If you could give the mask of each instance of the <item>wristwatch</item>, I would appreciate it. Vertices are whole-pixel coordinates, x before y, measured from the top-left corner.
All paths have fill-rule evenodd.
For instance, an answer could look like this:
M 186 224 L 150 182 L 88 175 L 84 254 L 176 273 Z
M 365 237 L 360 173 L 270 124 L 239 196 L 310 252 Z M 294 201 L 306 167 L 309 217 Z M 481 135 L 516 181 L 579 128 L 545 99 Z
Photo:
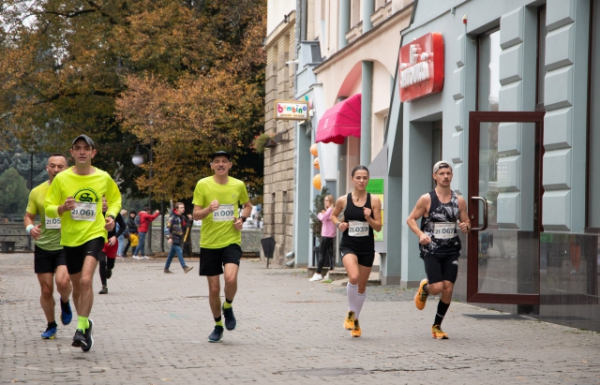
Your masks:
M 240 219 L 241 219 L 244 224 L 247 219 L 247 217 L 241 216 L 240 215 Z

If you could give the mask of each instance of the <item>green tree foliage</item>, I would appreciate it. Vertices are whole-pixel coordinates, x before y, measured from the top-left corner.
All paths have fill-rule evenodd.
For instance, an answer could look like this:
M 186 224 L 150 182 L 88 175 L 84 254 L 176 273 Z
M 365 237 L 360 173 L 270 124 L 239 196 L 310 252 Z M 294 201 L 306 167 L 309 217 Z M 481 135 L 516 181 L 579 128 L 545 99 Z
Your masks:
M 27 205 L 29 192 L 26 180 L 19 174 L 17 170 L 13 168 L 10 168 L 0 175 L 0 213 L 5 214 L 24 214 Z
M 68 152 L 70 141 L 80 133 L 86 133 L 96 141 L 98 148 L 95 164 L 122 180 L 121 190 L 130 190 L 137 196 L 150 185 L 146 179 L 148 164 L 141 168 L 131 166 L 131 157 L 137 144 L 153 142 L 155 151 L 153 194 L 158 197 L 180 198 L 192 195 L 192 186 L 198 178 L 210 174 L 206 159 L 211 150 L 225 148 L 235 152 L 240 165 L 234 170 L 257 191 L 262 184 L 262 158 L 248 150 L 252 137 L 260 131 L 263 112 L 264 68 L 265 59 L 261 44 L 265 31 L 266 0 L 5 0 L 0 4 L 0 150 L 8 149 L 14 137 L 27 152 Z

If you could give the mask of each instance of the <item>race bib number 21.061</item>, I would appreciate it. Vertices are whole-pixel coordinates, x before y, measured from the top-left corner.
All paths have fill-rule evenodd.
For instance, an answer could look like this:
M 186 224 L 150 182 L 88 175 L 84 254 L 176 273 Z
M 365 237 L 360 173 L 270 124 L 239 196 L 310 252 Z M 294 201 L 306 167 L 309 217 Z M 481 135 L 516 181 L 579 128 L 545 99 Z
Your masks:
M 84 203 L 78 202 L 76 208 L 71 211 L 71 216 L 73 220 L 84 221 L 89 221 L 93 222 L 96 218 L 96 213 L 97 207 L 96 203 Z

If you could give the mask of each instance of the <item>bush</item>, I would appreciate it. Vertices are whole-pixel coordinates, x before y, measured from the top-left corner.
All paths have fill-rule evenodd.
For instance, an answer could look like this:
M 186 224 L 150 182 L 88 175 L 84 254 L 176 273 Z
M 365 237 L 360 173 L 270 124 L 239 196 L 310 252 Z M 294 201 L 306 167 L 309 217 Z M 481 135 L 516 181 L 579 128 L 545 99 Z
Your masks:
M 261 133 L 254 138 L 250 147 L 257 153 L 262 154 L 264 151 L 266 143 L 271 139 L 272 139 L 273 135 L 265 133 Z

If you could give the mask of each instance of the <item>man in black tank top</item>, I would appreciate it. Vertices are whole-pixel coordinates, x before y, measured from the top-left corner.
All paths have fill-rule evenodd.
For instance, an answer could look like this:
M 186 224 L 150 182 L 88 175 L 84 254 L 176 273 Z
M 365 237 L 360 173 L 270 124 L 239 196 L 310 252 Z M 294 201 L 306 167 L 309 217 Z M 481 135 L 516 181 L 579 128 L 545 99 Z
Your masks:
M 433 168 L 433 177 L 436 182 L 436 188 L 430 192 L 421 196 L 412 212 L 407 219 L 407 223 L 410 228 L 419 238 L 419 245 L 421 257 L 424 261 L 427 278 L 422 280 L 415 298 L 415 305 L 420 310 L 424 309 L 428 294 L 436 295 L 441 294 L 434 323 L 431 329 L 433 338 L 440 339 L 448 339 L 448 335 L 441 330 L 441 323 L 450 305 L 454 286 L 458 271 L 458 259 L 461 248 L 461 244 L 458 234 L 458 230 L 464 233 L 470 232 L 471 227 L 466 208 L 466 201 L 451 190 L 452 172 L 452 167 L 449 162 L 443 160 L 436 163 Z M 421 218 L 420 228 L 416 221 Z

